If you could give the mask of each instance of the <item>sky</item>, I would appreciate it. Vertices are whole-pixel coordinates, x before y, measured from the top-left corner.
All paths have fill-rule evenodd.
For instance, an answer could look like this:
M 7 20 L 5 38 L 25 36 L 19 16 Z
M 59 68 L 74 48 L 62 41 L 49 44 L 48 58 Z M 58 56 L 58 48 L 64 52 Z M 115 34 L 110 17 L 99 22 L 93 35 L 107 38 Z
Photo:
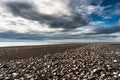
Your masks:
M 52 41 L 52 43 L 55 41 L 59 43 L 60 42 L 120 42 L 120 0 L 0 0 L 0 42 L 24 42 L 47 41 Z

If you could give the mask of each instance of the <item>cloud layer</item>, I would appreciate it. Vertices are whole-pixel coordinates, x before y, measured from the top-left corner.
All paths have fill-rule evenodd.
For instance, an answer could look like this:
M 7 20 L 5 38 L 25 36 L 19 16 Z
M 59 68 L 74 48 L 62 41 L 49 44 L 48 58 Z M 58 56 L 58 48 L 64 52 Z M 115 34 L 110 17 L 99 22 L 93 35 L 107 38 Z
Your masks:
M 49 1 L 51 0 L 47 0 L 43 1 L 39 0 L 41 3 L 38 5 L 44 5 L 39 7 L 41 8 L 38 10 L 40 10 L 39 12 L 36 8 L 38 7 L 35 5 L 33 5 L 27 2 L 22 2 L 14 1 L 6 2 L 5 4 L 7 7 L 11 12 L 12 14 L 13 12 L 13 15 L 22 17 L 30 20 L 39 21 L 39 23 L 43 24 L 47 24 L 51 27 L 56 28 L 60 28 L 71 29 L 86 25 L 88 24 L 87 20 L 83 18 L 82 17 L 81 15 L 74 13 L 69 9 L 73 9 L 69 7 L 65 8 L 68 5 L 67 3 L 63 3 L 65 2 L 62 0 L 57 0 L 54 2 Z M 64 9 L 65 10 L 61 10 L 61 8 L 62 4 Z M 48 9 L 45 8 L 50 8 L 49 12 Z M 53 7 L 48 7 L 50 6 L 51 6 Z M 59 8 L 55 8 L 57 7 L 58 6 L 58 7 Z M 54 5 L 55 3 L 56 5 Z M 59 7 L 58 4 L 59 5 L 60 5 Z M 65 5 L 67 5 L 65 6 L 63 5 Z M 47 7 L 45 7 L 46 5 Z
M 62 40 L 66 39 L 87 40 L 85 39 L 92 40 L 99 40 L 114 39 L 113 41 L 120 38 L 119 33 L 120 35 L 120 14 L 119 16 L 120 10 L 119 11 L 120 5 L 120 1 L 112 3 L 107 4 L 105 0 L 57 0 L 28 0 L 30 1 L 24 0 L 19 0 L 21 1 L 15 0 L 1 0 L 0 7 L 0 39 L 6 39 L 25 40 Z

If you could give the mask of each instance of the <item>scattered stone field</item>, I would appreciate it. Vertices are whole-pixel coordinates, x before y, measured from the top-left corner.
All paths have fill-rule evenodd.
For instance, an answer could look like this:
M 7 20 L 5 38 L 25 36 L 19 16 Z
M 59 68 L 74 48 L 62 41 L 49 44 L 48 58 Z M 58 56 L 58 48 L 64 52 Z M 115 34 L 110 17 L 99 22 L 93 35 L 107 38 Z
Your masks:
M 40 46 L 34 47 L 20 47 L 4 48 L 0 48 L 0 80 L 120 80 L 120 45 L 118 44 L 83 44 L 79 45 L 75 44 L 76 45 L 58 45 L 48 46 L 38 47 Z

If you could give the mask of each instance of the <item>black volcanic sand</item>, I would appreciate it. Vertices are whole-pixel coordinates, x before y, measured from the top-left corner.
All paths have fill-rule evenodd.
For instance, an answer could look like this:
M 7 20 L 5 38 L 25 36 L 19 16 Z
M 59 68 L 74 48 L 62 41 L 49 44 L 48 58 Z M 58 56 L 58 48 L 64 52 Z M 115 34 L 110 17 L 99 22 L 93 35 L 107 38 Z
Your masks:
M 116 44 L 83 44 L 79 45 L 75 44 L 77 45 L 58 45 L 46 46 L 26 47 L 16 47 L 0 48 L 0 80 L 120 80 L 120 45 Z

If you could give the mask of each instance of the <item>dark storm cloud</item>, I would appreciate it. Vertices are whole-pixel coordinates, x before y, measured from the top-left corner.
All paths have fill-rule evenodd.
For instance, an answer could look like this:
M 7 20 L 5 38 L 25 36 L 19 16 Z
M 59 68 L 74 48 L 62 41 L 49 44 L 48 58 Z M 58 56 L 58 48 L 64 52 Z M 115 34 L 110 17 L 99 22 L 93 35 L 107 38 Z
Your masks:
M 72 12 L 72 9 L 71 11 L 73 14 L 73 16 L 67 16 L 57 17 L 53 15 L 48 15 L 41 13 L 39 13 L 36 9 L 35 10 L 36 6 L 26 2 L 9 2 L 5 3 L 5 4 L 9 10 L 13 13 L 13 15 L 22 17 L 28 19 L 36 21 L 39 21 L 41 25 L 42 24 L 44 23 L 50 25 L 50 27 L 56 28 L 60 28 L 71 29 L 76 28 L 82 26 L 88 25 L 89 21 L 86 19 L 85 19 L 79 14 Z
M 72 35 L 66 37 L 69 37 L 69 39 L 79 39 L 90 40 L 94 40 L 92 39 L 97 40 L 105 40 L 113 38 L 111 39 L 116 38 L 120 37 L 117 35 L 113 35 L 107 34 L 108 35 L 103 34 L 105 35 L 98 34 L 88 33 L 89 34 L 85 34 L 70 36 Z
M 31 34 L 21 34 L 11 31 L 7 31 L 9 32 L 0 32 L 0 38 L 7 39 L 12 39 L 25 40 L 44 40 L 46 38 L 45 35 L 41 35 Z
M 107 28 L 105 27 L 100 27 L 95 29 L 94 31 L 96 31 L 95 35 L 96 34 L 110 34 L 118 32 L 120 32 L 120 26 L 118 25 L 116 26 Z
M 96 34 L 92 35 L 94 34 L 90 35 L 86 34 L 82 35 L 73 35 L 75 36 L 67 35 L 60 35 L 52 36 L 41 34 L 42 35 L 38 34 L 40 35 L 34 34 L 22 34 L 11 31 L 7 32 L 0 32 L 0 38 L 4 39 L 8 39 L 23 40 L 58 40 L 73 39 L 80 39 L 89 40 L 93 39 L 98 40 L 104 40 L 114 38 L 118 38 L 118 36 L 116 35 L 94 35 Z

